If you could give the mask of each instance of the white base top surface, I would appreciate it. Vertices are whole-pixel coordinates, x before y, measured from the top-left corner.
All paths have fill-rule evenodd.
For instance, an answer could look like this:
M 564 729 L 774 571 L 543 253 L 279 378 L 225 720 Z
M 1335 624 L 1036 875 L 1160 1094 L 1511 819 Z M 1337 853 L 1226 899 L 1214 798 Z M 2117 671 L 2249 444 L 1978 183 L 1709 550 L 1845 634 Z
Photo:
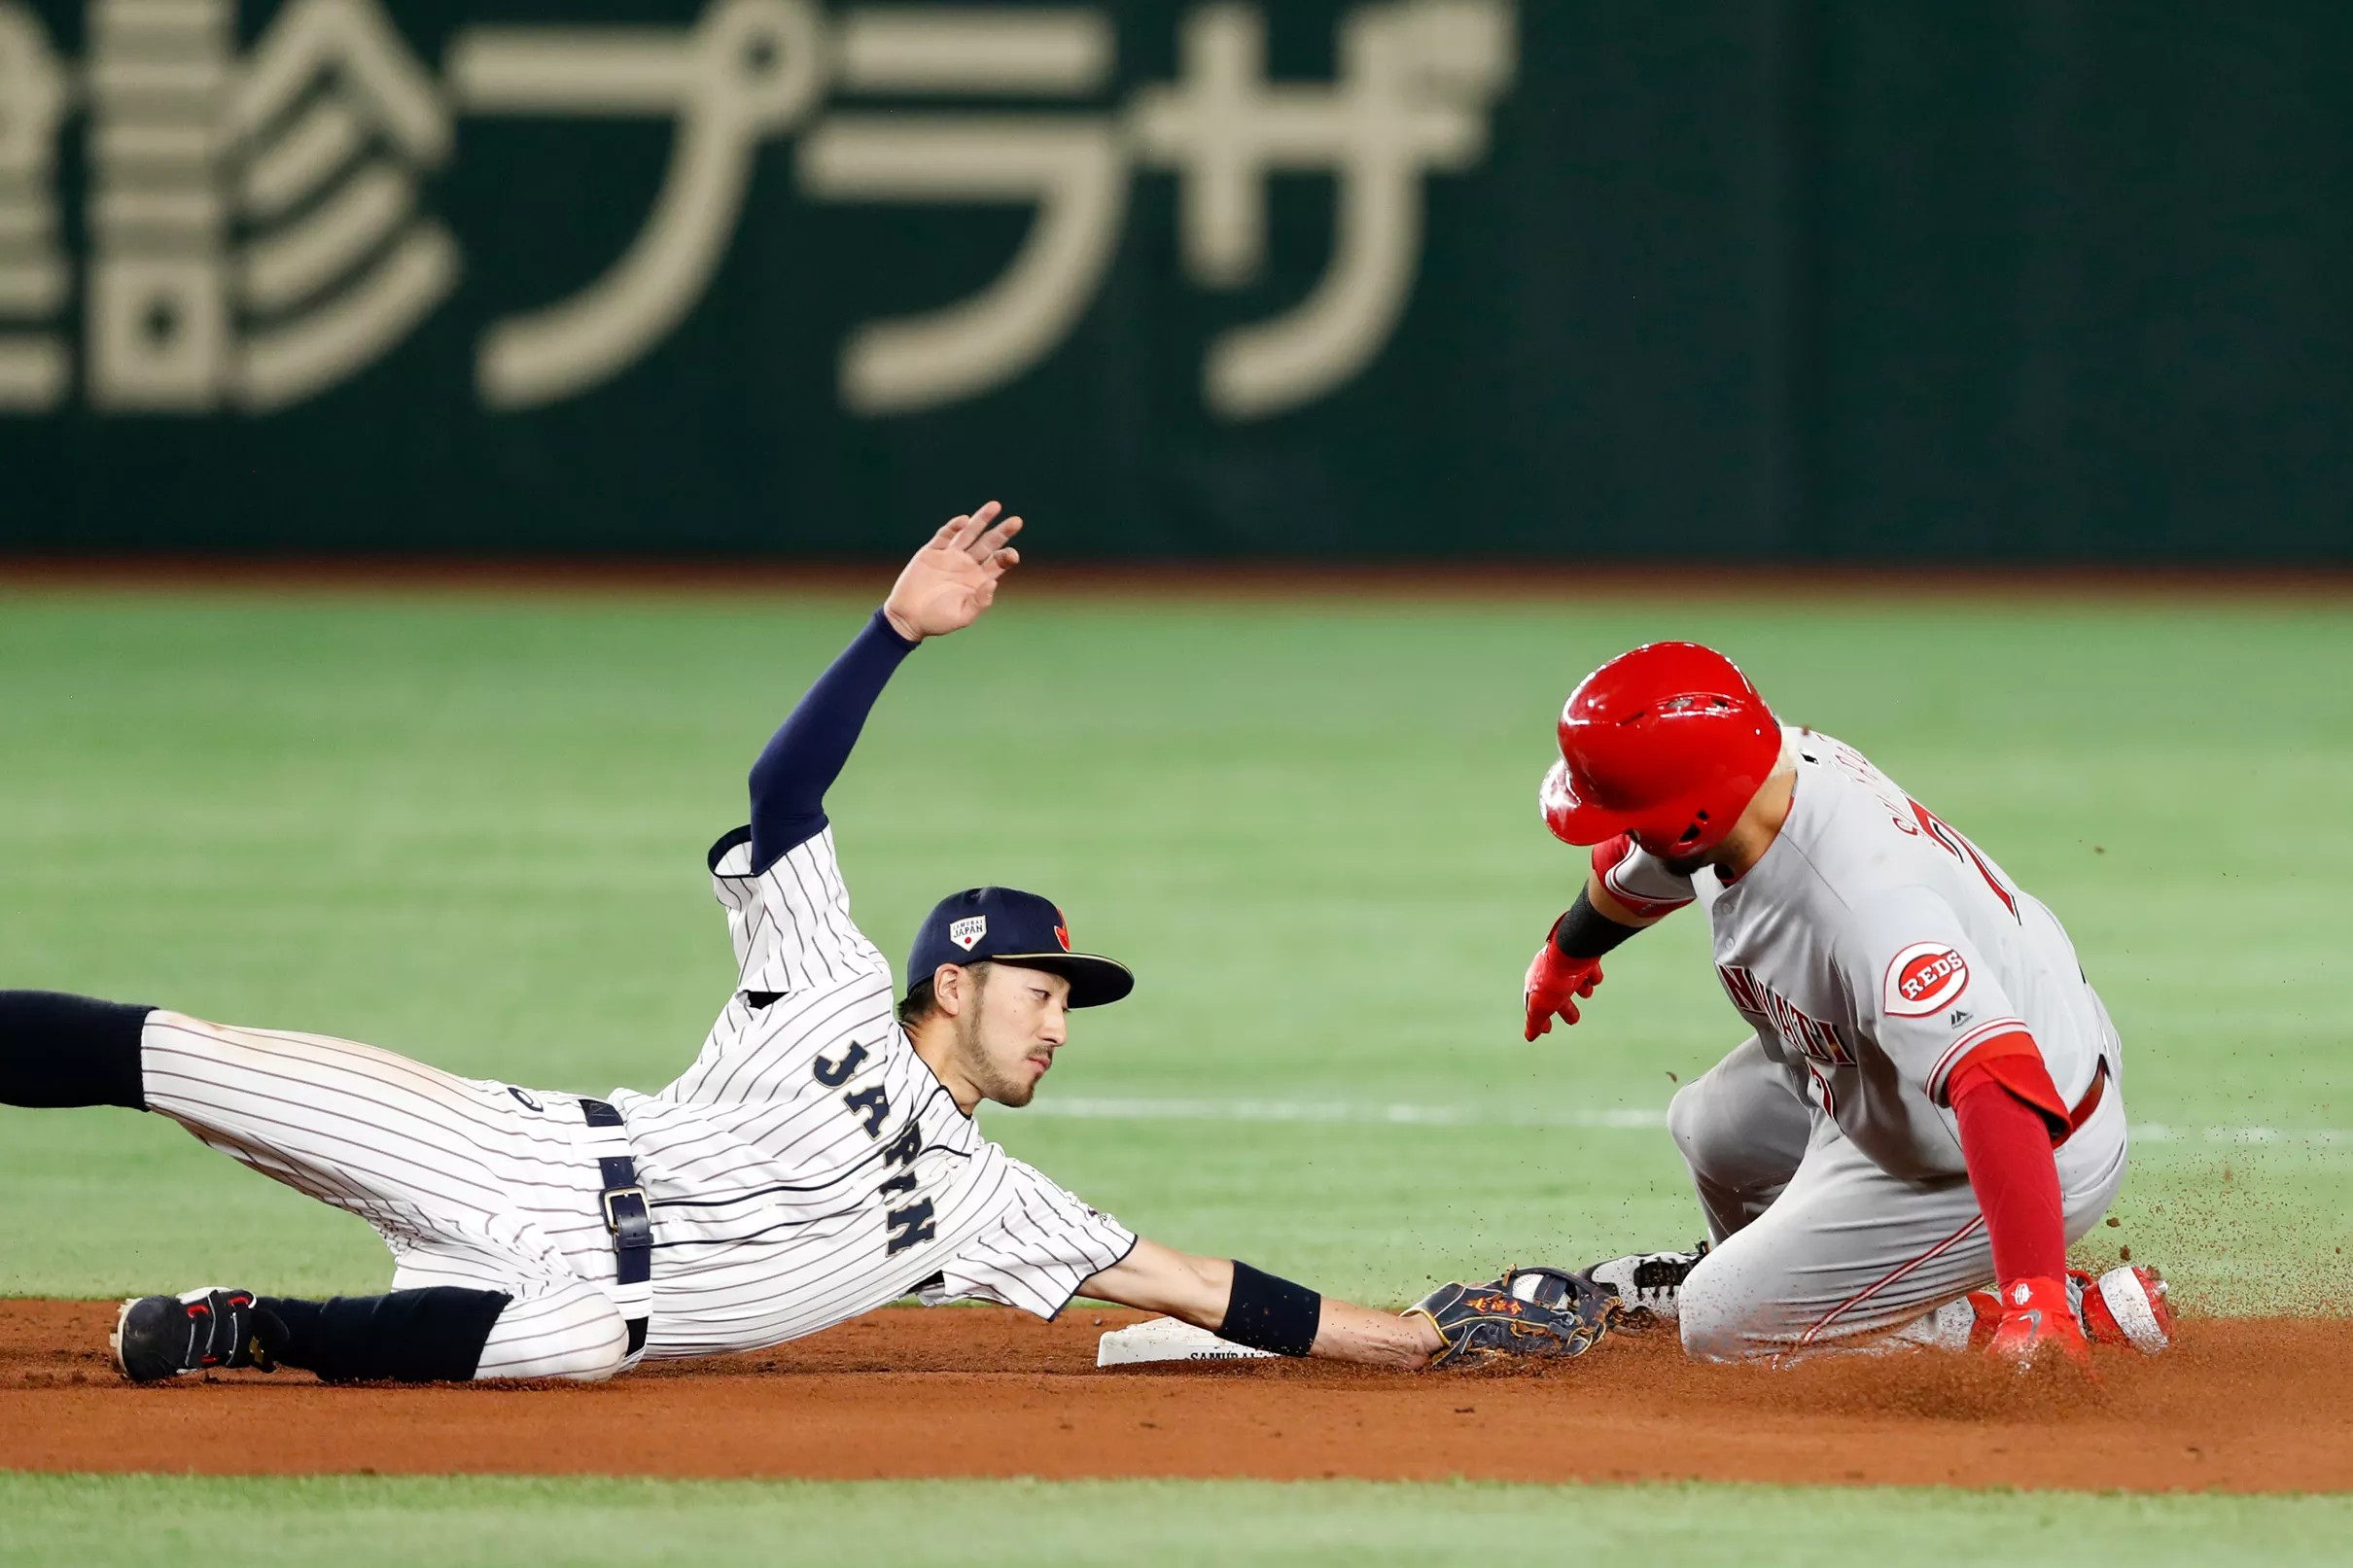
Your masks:
M 1211 1332 L 1167 1316 L 1103 1334 L 1099 1342 L 1098 1367 L 1171 1361 L 1215 1361 L 1273 1358 L 1274 1353 L 1227 1342 Z

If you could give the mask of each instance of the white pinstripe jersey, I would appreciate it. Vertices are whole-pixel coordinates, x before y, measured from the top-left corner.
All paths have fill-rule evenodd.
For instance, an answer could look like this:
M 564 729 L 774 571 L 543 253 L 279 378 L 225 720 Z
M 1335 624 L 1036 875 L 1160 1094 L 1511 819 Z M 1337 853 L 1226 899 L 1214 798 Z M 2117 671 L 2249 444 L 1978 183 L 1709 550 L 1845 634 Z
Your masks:
M 1134 1246 L 1134 1235 L 986 1138 L 919 1057 L 896 1020 L 890 965 L 853 923 L 829 827 L 754 876 L 747 829 L 721 839 L 709 857 L 716 894 L 726 911 L 739 983 L 691 1067 L 657 1095 L 615 1092 L 654 1223 L 653 1301 L 647 1354 L 670 1358 L 761 1347 L 818 1331 L 915 1292 L 930 1304 L 975 1297 L 1052 1317 L 1085 1278 L 1117 1263 Z
M 2030 1032 L 2062 1098 L 2072 1105 L 2089 1090 L 2102 1052 L 2114 1056 L 2117 1044 L 2059 921 L 1971 843 L 1914 800 L 1852 748 L 1818 732 L 1789 727 L 1783 737 L 1799 761 L 1795 797 L 1781 831 L 1759 862 L 1728 887 L 1712 868 L 1682 879 L 1637 849 L 1603 872 L 1603 885 L 1641 913 L 1658 914 L 1697 899 L 1708 913 L 1719 980 L 1768 1050 L 1866 1156 L 1895 1176 L 1919 1179 L 1963 1173 L 1956 1120 L 1945 1101 L 1948 1074 L 1976 1046 L 2020 1030 Z

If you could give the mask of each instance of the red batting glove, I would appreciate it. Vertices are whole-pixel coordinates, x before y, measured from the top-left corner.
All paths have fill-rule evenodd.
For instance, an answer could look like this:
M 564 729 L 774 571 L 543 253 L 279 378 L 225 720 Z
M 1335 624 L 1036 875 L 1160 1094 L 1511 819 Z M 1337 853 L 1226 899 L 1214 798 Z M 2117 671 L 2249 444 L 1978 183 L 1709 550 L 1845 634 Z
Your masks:
M 1561 953 L 1549 933 L 1528 968 L 1524 985 L 1526 1015 L 1525 1039 L 1529 1042 L 1550 1031 L 1556 1013 L 1569 1026 L 1580 1021 L 1577 997 L 1590 997 L 1603 977 L 1598 958 L 1575 958 Z
M 2081 1326 L 2071 1307 L 2066 1279 L 2045 1277 L 2009 1280 L 1996 1287 L 1999 1315 L 1984 1352 L 1989 1356 L 2024 1367 L 2051 1353 L 2048 1346 L 2088 1371 L 2090 1366 L 2090 1350 Z

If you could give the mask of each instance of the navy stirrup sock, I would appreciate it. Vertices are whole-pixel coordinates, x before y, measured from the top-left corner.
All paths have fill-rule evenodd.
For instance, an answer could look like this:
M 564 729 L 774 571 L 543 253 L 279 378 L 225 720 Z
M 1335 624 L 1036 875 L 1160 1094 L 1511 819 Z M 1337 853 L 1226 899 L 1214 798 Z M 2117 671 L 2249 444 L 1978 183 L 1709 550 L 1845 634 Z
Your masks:
M 380 1296 L 309 1301 L 262 1296 L 257 1305 L 277 1317 L 287 1330 L 287 1346 L 276 1355 L 281 1364 L 307 1370 L 329 1382 L 389 1380 L 409 1382 L 469 1380 L 475 1375 L 489 1333 L 510 1297 L 505 1293 L 445 1286 L 396 1291 Z
M 0 990 L 0 1102 L 26 1107 L 111 1105 L 146 1110 L 141 1061 L 142 1028 L 153 1006 L 108 1002 L 66 993 Z

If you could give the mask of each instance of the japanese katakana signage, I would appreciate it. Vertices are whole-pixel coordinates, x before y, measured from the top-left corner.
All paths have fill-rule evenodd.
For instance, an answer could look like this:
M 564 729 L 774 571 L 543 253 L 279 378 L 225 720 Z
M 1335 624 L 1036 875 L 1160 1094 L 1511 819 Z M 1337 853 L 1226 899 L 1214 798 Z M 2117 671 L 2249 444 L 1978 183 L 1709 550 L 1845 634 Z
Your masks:
M 1674 559 L 2348 558 L 2353 359 L 2344 173 L 2353 99 L 2310 63 L 2353 55 L 2353 6 L 2272 7 L 2278 49 L 2249 52 L 2238 7 L 2175 8 L 2161 28 L 2113 7 L 1885 6 L 1568 0 L 0 0 L 0 557 L 133 552 L 903 558 L 908 528 L 994 493 L 1031 519 L 1040 559 Z
M 33 6 L 0 0 L 0 414 L 43 414 L 76 401 L 100 414 L 270 414 L 317 398 L 390 356 L 452 299 L 474 260 L 466 233 L 431 201 L 432 182 L 469 153 L 473 122 L 664 121 L 672 132 L 668 169 L 635 235 L 572 293 L 478 323 L 470 386 L 446 389 L 493 411 L 522 411 L 583 397 L 629 369 L 695 310 L 743 220 L 755 155 L 789 140 L 800 201 L 828 204 L 1005 204 L 1031 213 L 1028 234 L 1001 272 L 960 300 L 841 326 L 835 380 L 841 409 L 876 419 L 957 404 L 1015 383 L 1062 345 L 1104 288 L 1140 177 L 1175 180 L 1181 276 L 1201 291 L 1235 290 L 1265 274 L 1270 181 L 1298 172 L 1329 177 L 1334 206 L 1329 262 L 1319 281 L 1282 314 L 1216 332 L 1199 348 L 1199 399 L 1214 419 L 1257 421 L 1323 400 L 1379 357 L 1413 296 L 1430 182 L 1472 168 L 1487 153 L 1492 109 L 1514 86 L 1516 17 L 1509 0 L 1381 0 L 1336 8 L 1330 79 L 1276 78 L 1267 67 L 1265 5 L 1220 0 L 1177 9 L 1174 78 L 1133 81 L 1122 72 L 1112 8 L 711 0 L 686 23 L 501 22 L 487 2 L 425 54 L 381 0 L 294 0 L 258 18 L 228 0 L 87 0 L 73 54 Z M 79 222 L 61 221 L 68 130 L 81 154 Z

